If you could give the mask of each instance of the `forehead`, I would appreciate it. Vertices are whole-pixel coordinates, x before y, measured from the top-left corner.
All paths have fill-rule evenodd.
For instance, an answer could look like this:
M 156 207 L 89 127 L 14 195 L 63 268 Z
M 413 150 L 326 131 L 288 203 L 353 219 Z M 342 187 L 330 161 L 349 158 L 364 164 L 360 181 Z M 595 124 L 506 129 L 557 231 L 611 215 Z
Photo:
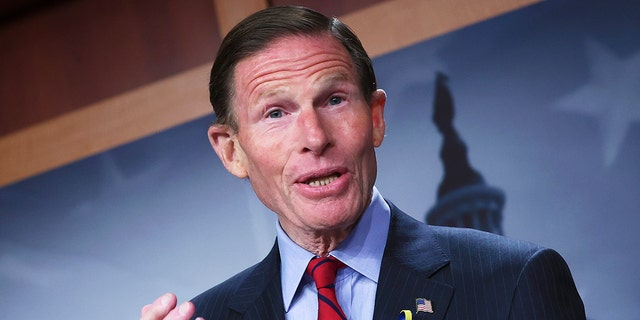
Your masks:
M 355 80 L 355 69 L 353 61 L 345 48 L 338 40 L 327 34 L 311 36 L 288 36 L 275 40 L 262 50 L 251 56 L 240 61 L 235 68 L 234 81 L 237 91 L 246 94 L 251 95 L 258 89 L 262 87 L 277 84 L 288 79 L 299 79 L 312 78 L 334 73 L 340 73 L 342 77 L 346 77 Z

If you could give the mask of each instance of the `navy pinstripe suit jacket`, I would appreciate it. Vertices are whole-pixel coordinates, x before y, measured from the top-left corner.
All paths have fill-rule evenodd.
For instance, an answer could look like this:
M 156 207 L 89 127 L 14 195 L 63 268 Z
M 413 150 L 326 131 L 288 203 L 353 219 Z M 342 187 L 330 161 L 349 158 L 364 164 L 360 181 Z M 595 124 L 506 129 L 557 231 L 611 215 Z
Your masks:
M 373 319 L 396 320 L 402 309 L 411 310 L 415 319 L 585 319 L 584 307 L 567 265 L 561 256 L 554 251 L 529 243 L 469 229 L 451 228 L 429 226 L 412 218 L 391 204 L 391 224 L 379 278 Z M 201 294 L 192 300 L 196 307 L 196 316 L 201 316 L 208 320 L 227 319 L 284 319 L 280 272 L 280 256 L 276 244 L 265 259 L 259 263 Z M 431 301 L 434 313 L 416 312 L 416 298 L 425 298 Z

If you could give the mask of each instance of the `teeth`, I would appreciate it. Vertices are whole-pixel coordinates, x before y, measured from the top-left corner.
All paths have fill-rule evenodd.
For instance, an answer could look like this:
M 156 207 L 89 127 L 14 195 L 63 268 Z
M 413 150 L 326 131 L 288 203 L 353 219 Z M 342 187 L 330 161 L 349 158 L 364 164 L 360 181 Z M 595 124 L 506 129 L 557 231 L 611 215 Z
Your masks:
M 338 175 L 336 174 L 333 175 L 321 178 L 316 178 L 312 180 L 309 180 L 308 185 L 315 187 L 324 186 L 328 185 L 329 184 L 338 178 Z

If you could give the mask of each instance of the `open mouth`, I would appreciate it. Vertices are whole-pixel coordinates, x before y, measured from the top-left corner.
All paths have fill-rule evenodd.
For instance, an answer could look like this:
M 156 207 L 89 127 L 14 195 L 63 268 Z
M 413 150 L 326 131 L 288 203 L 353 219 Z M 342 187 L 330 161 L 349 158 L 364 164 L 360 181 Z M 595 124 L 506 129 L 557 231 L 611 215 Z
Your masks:
M 334 173 L 327 176 L 319 177 L 314 177 L 307 180 L 304 183 L 310 186 L 315 187 L 325 186 L 329 184 L 335 180 L 340 177 L 341 173 Z

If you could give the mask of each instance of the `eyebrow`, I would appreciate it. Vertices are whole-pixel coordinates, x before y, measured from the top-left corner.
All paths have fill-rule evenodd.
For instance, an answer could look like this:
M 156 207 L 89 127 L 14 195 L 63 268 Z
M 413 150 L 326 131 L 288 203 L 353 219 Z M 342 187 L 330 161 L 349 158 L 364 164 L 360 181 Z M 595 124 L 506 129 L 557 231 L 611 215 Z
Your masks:
M 333 73 L 326 77 L 324 77 L 317 82 L 322 85 L 335 83 L 338 82 L 347 82 L 349 81 L 351 77 L 347 74 L 343 72 L 339 72 L 337 73 Z
M 336 72 L 338 73 L 333 73 L 326 76 L 318 80 L 315 85 L 319 90 L 333 90 L 339 88 L 337 87 L 344 88 L 353 85 L 357 86 L 356 80 L 352 81 L 352 76 L 345 72 Z

